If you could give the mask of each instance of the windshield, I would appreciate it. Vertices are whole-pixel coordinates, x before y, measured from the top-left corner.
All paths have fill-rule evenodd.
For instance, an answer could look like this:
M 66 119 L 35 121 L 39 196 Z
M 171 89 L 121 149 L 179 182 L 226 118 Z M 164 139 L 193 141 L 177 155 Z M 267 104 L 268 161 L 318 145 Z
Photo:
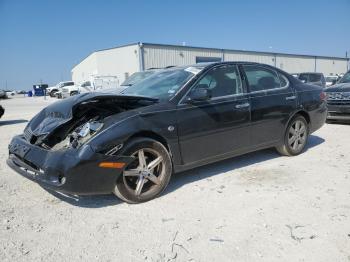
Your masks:
M 69 86 L 73 86 L 74 84 L 74 82 L 63 82 L 65 83 L 60 83 L 59 85 L 60 89 L 62 87 Z
M 161 99 L 168 99 L 174 96 L 177 91 L 191 78 L 196 74 L 189 70 L 183 69 L 170 69 L 155 73 L 146 79 L 128 88 L 122 92 L 123 94 L 144 96 Z
M 350 72 L 347 73 L 340 79 L 338 83 L 350 83 Z
M 151 75 L 155 73 L 155 71 L 145 71 L 141 72 L 137 72 L 133 74 L 128 78 L 120 85 L 124 86 L 130 86 L 135 84 L 141 81 Z

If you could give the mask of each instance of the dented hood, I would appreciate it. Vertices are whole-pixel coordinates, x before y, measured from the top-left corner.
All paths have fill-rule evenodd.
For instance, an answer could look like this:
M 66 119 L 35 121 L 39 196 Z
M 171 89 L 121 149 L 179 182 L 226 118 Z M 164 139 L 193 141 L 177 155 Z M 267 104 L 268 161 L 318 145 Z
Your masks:
M 80 105 L 91 103 L 97 104 L 103 102 L 107 100 L 114 100 L 119 101 L 124 103 L 130 101 L 146 100 L 156 102 L 157 99 L 148 97 L 138 96 L 132 96 L 118 95 L 111 93 L 87 93 L 71 97 L 54 103 L 48 106 L 38 113 L 28 124 L 25 130 L 30 130 L 30 133 L 39 136 L 48 134 L 56 128 L 67 122 L 72 119 L 75 109 Z

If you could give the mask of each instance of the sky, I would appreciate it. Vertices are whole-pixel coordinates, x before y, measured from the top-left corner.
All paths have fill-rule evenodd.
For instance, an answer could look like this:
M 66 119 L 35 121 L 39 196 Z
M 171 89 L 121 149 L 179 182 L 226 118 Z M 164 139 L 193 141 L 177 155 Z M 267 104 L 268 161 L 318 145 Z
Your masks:
M 289 53 L 345 57 L 346 50 L 350 54 L 350 0 L 308 0 L 239 0 L 235 1 L 223 0 L 210 1 L 188 0 L 150 0 L 146 1 L 136 0 L 131 1 L 121 0 L 50 0 L 0 0 L 0 89 L 28 90 L 35 84 L 42 82 L 53 85 L 62 80 L 71 80 L 71 68 L 92 52 L 97 50 L 135 42 L 146 42 L 166 44 L 183 44 L 196 46 Z

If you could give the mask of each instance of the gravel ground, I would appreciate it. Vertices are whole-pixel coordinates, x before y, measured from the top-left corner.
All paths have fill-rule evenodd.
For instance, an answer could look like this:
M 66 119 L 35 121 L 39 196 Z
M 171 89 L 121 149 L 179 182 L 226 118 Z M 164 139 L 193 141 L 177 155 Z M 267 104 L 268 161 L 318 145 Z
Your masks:
M 39 98 L 18 98 L 0 101 L 7 111 L 0 123 L 0 261 L 209 261 L 350 261 L 350 125 L 327 124 L 311 136 L 306 152 L 296 157 L 281 157 L 272 150 L 265 150 L 231 159 L 173 176 L 167 191 L 157 199 L 140 205 L 129 205 L 121 202 L 112 195 L 89 197 L 74 199 L 51 193 L 9 169 L 5 162 L 8 155 L 7 146 L 12 136 L 21 133 L 29 119 L 42 108 L 55 100 Z

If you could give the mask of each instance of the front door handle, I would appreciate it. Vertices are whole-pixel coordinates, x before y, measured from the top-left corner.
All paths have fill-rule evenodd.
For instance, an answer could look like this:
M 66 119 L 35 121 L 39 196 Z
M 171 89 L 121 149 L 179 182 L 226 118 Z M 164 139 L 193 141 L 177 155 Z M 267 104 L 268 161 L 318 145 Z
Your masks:
M 242 103 L 244 104 L 239 104 L 235 105 L 235 108 L 238 109 L 249 107 L 251 105 L 248 103 Z
M 292 100 L 296 99 L 296 96 L 294 95 L 292 96 L 287 97 L 284 99 L 288 100 Z

